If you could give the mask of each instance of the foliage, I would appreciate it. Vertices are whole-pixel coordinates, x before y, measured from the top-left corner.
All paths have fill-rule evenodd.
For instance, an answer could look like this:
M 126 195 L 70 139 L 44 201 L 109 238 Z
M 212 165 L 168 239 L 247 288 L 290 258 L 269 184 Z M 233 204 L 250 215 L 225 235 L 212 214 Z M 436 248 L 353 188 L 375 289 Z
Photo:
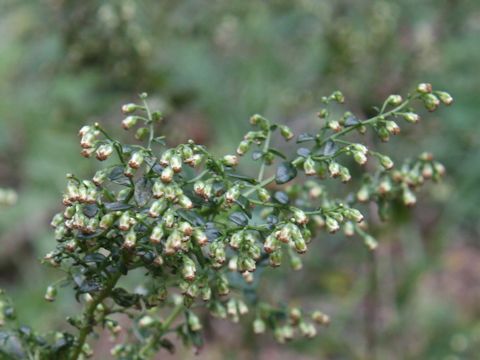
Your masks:
M 372 118 L 362 119 L 347 111 L 339 117 L 329 109 L 343 105 L 344 95 L 338 91 L 322 99 L 324 106 L 318 114 L 323 124 L 315 134 L 300 134 L 297 138 L 298 147 L 294 156 L 288 156 L 271 146 L 272 137 L 278 132 L 287 142 L 295 136 L 289 127 L 271 121 L 260 115 L 251 116 L 250 122 L 254 129 L 246 133 L 236 150 L 237 155 L 226 155 L 219 158 L 192 140 L 171 148 L 166 147 L 163 136 L 155 136 L 155 129 L 162 119 L 161 112 L 150 110 L 145 94 L 141 95 L 142 104 L 124 104 L 122 127 L 127 130 L 137 127 L 135 137 L 147 145 L 128 145 L 113 139 L 98 122 L 80 129 L 82 156 L 109 162 L 89 180 L 81 180 L 71 173 L 63 199 L 65 211 L 54 216 L 52 223 L 58 245 L 43 258 L 46 263 L 65 272 L 65 278 L 47 288 L 45 300 L 55 301 L 58 286 L 72 285 L 77 300 L 83 299 L 83 314 L 67 318 L 68 323 L 78 330 L 77 335 L 66 332 L 41 337 L 28 328 L 14 324 L 1 334 L 5 351 L 12 357 L 76 359 L 93 354 L 86 340 L 99 325 L 117 335 L 122 331 L 115 315 L 124 314 L 131 319 L 127 340 L 112 348 L 112 354 L 123 359 L 148 359 L 163 347 L 172 351 L 174 346 L 166 335 L 174 331 L 185 343 L 199 348 L 203 345 L 201 314 L 205 308 L 214 316 L 238 322 L 240 316 L 251 314 L 254 333 L 259 334 L 271 329 L 276 340 L 283 343 L 297 334 L 310 338 L 316 335 L 315 323 L 327 325 L 330 317 L 317 309 L 301 309 L 263 300 L 257 293 L 258 277 L 265 266 L 278 267 L 287 259 L 293 271 L 302 269 L 301 254 L 307 252 L 308 244 L 322 232 L 335 233 L 342 227 L 347 236 L 358 235 L 372 252 L 377 248 L 377 241 L 368 231 L 367 222 L 358 207 L 362 203 L 377 203 L 381 219 L 387 219 L 389 206 L 400 202 L 411 207 L 416 201 L 415 192 L 429 179 L 438 180 L 444 173 L 443 166 L 426 153 L 395 168 L 391 158 L 360 143 L 347 140 L 347 135 L 354 132 L 363 134 L 370 129 L 384 142 L 401 131 L 396 121 L 419 122 L 419 116 L 412 108 L 412 102 L 419 101 L 431 112 L 442 103 L 450 105 L 453 101 L 448 93 L 432 90 L 431 84 L 423 83 L 404 99 L 399 95 L 390 95 Z M 239 158 L 249 152 L 260 165 L 258 177 L 253 178 L 237 173 Z M 136 269 L 147 272 L 141 291 L 128 291 L 119 282 Z M 328 176 L 352 184 L 345 194 L 339 195 L 318 181 Z M 368 158 L 375 158 L 379 165 L 361 170 L 365 175 L 350 176 L 351 161 L 365 167 Z M 9 323 L 16 318 L 9 299 L 2 301 L 3 320 Z M 268 166 L 275 166 L 273 176 L 265 177 Z M 290 185 L 271 188 L 272 183 Z M 168 317 L 160 316 L 169 309 Z

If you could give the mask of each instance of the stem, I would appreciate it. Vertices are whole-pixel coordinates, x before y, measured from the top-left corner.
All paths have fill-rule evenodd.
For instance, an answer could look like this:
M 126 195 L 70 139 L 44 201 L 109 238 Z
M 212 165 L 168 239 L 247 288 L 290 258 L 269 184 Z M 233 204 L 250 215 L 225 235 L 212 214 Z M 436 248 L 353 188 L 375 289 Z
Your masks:
M 87 337 L 91 332 L 94 324 L 94 314 L 97 307 L 103 300 L 109 296 L 112 290 L 121 276 L 121 273 L 119 272 L 109 279 L 104 288 L 91 303 L 89 303 L 84 312 L 83 317 L 83 325 L 80 331 L 78 339 L 77 344 L 74 348 L 72 356 L 69 358 L 72 360 L 78 359 L 81 353 L 83 347 L 86 341 Z
M 154 136 L 154 124 L 151 113 L 150 109 L 146 100 L 143 100 L 143 102 L 145 109 L 147 113 L 149 128 L 149 136 L 147 148 L 149 150 L 151 150 L 151 147 Z
M 262 153 L 263 153 L 264 156 L 268 151 L 270 144 L 271 136 L 272 132 L 270 128 L 270 126 L 268 123 L 268 130 L 266 139 L 264 144 Z M 259 181 L 257 182 L 261 182 L 263 178 L 266 165 L 266 163 L 265 159 L 262 159 L 262 163 L 260 169 L 257 180 Z
M 368 254 L 368 290 L 365 297 L 365 313 L 364 311 L 365 327 L 366 353 L 366 358 L 373 360 L 376 360 L 376 346 L 377 340 L 376 329 L 376 325 L 378 302 L 378 289 L 377 268 L 376 253 L 373 251 L 369 251 Z
M 381 117 L 386 117 L 392 115 L 397 112 L 401 110 L 408 105 L 411 99 L 407 99 L 401 104 L 395 108 L 383 114 L 380 114 L 359 123 L 355 125 L 345 128 L 341 131 L 337 133 L 332 134 L 318 144 L 319 148 L 320 147 L 330 140 L 334 140 L 339 137 L 345 135 L 361 126 L 371 124 L 377 121 Z M 272 176 L 262 181 L 258 184 L 246 191 L 242 196 L 247 197 L 257 190 L 258 188 L 263 187 L 267 185 L 275 180 L 275 176 Z M 304 159 L 300 157 L 292 161 L 291 164 L 295 166 Z

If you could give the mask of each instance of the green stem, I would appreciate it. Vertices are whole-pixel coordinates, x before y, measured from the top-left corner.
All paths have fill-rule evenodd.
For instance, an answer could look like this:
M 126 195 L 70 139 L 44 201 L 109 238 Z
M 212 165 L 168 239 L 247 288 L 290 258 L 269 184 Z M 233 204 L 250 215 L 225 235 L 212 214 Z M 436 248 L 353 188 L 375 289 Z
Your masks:
M 91 332 L 94 324 L 95 311 L 97 307 L 103 300 L 109 296 L 112 290 L 115 286 L 118 280 L 121 276 L 121 273 L 119 272 L 109 279 L 106 284 L 102 291 L 89 303 L 84 312 L 83 317 L 83 324 L 80 330 L 77 345 L 73 348 L 73 352 L 70 358 L 72 360 L 78 359 L 81 353 L 83 347 L 86 341 L 87 337 Z
M 272 132 L 270 128 L 270 126 L 268 123 L 268 130 L 266 139 L 264 145 L 262 153 L 264 155 L 266 155 L 268 151 L 270 144 L 271 136 Z M 266 165 L 266 163 L 265 159 L 262 159 L 262 163 L 260 169 L 257 180 L 259 181 L 257 182 L 261 182 L 263 178 Z

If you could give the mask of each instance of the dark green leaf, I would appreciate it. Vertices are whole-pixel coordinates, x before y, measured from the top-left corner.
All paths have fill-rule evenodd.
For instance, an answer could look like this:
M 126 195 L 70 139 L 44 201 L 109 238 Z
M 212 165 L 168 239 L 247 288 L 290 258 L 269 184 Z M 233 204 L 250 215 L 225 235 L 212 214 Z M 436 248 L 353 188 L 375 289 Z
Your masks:
M 214 223 L 208 222 L 210 223 L 206 223 L 206 228 L 205 232 L 207 237 L 209 240 L 209 241 L 213 241 L 220 237 L 221 235 L 220 231 L 217 229 Z
M 139 295 L 137 294 L 132 294 L 122 288 L 115 288 L 112 292 L 111 296 L 115 303 L 116 303 L 121 306 L 126 307 L 130 307 L 138 303 L 139 299 Z
M 137 201 L 138 206 L 142 207 L 146 205 L 150 199 L 152 195 L 152 181 L 145 177 L 142 177 L 137 180 L 135 184 L 135 190 L 134 195 L 136 203 Z
M 177 214 L 185 220 L 194 226 L 202 226 L 205 224 L 205 220 L 199 215 L 196 213 L 192 211 L 187 211 L 180 209 L 178 211 L 177 209 Z
M 87 293 L 99 291 L 101 289 L 101 285 L 98 281 L 94 280 L 85 280 L 79 287 L 78 292 L 81 293 Z
M 283 205 L 287 205 L 289 202 L 289 198 L 287 194 L 285 192 L 281 191 L 277 191 L 273 194 L 273 198 L 278 202 Z
M 360 123 L 360 121 L 353 115 L 349 115 L 345 120 L 345 126 L 347 127 L 356 125 Z
M 323 147 L 322 152 L 324 156 L 331 156 L 335 154 L 338 148 L 338 147 L 334 141 L 330 140 L 328 140 Z
M 230 213 L 229 219 L 234 223 L 240 226 L 246 226 L 248 223 L 248 217 L 242 212 L 235 212 L 231 214 Z
M 245 181 L 253 184 L 257 183 L 257 180 L 253 178 L 247 176 L 231 173 L 227 173 L 226 175 L 233 178 Z
M 122 166 L 115 166 L 110 172 L 108 176 L 109 179 L 113 182 L 120 185 L 129 185 L 130 183 L 130 179 L 124 175 L 124 167 Z
M 302 147 L 297 149 L 297 154 L 300 156 L 304 157 L 308 157 L 310 154 L 310 150 L 307 148 Z
M 277 150 L 273 148 L 270 148 L 268 151 L 268 152 L 273 154 L 285 160 L 288 158 L 284 155 L 284 154 Z
M 106 259 L 106 258 L 103 254 L 99 253 L 86 254 L 83 260 L 88 263 L 91 262 L 97 263 L 101 263 L 105 261 Z
M 275 180 L 277 184 L 283 184 L 288 182 L 294 178 L 295 178 L 297 174 L 297 170 L 291 163 L 287 162 L 282 162 L 277 168 L 276 173 Z
M 296 142 L 299 143 L 310 141 L 311 141 L 315 140 L 315 136 L 311 134 L 307 133 L 303 133 L 298 135 L 297 140 Z
M 82 210 L 83 210 L 84 215 L 90 218 L 94 217 L 98 212 L 99 209 L 97 205 L 95 204 L 87 204 L 89 205 L 85 205 Z
M 257 160 L 261 158 L 263 154 L 263 152 L 259 150 L 256 150 L 252 152 L 252 159 L 256 161 Z
M 120 202 L 114 202 L 112 203 L 107 203 L 104 205 L 107 210 L 110 211 L 118 211 L 130 209 L 133 206 L 131 205 L 126 203 Z

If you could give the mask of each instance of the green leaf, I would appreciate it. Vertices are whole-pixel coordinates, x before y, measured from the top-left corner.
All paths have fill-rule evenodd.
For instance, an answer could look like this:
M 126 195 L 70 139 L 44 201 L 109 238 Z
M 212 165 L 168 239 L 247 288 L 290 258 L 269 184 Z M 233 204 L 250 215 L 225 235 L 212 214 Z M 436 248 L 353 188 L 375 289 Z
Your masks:
M 248 217 L 242 212 L 235 212 L 231 214 L 230 213 L 229 219 L 234 223 L 240 226 L 246 226 L 248 223 Z
M 284 154 L 277 150 L 273 148 L 271 148 L 267 151 L 285 160 L 288 158 L 284 155 Z
M 331 156 L 335 154 L 338 148 L 338 147 L 334 141 L 330 140 L 328 140 L 323 147 L 322 152 L 324 156 Z
M 315 136 L 311 134 L 307 133 L 301 133 L 303 134 L 299 134 L 297 138 L 297 143 L 301 143 L 315 140 Z
M 277 168 L 276 173 L 275 180 L 277 184 L 283 184 L 288 182 L 297 176 L 297 169 L 289 162 L 282 162 Z
M 345 120 L 345 126 L 347 127 L 356 125 L 360 123 L 359 119 L 357 118 L 353 115 L 349 115 Z
M 126 203 L 120 202 L 111 202 L 113 203 L 108 203 L 104 204 L 105 208 L 109 211 L 117 211 L 126 210 L 132 208 L 132 205 Z
M 257 183 L 257 180 L 253 178 L 246 176 L 238 174 L 230 173 L 226 173 L 227 176 L 230 177 L 241 180 L 254 184 Z
M 126 307 L 130 307 L 138 303 L 139 299 L 139 295 L 137 294 L 132 294 L 122 288 L 115 288 L 112 292 L 111 296 L 115 303 L 116 303 L 121 306 Z
M 289 202 L 289 198 L 287 194 L 285 192 L 281 191 L 277 191 L 273 194 L 273 198 L 278 202 L 283 205 L 287 205 Z
M 142 207 L 146 205 L 150 199 L 152 195 L 151 188 L 152 190 L 152 183 L 148 178 L 145 177 L 139 178 L 135 184 L 135 190 L 134 195 L 136 203 L 137 201 L 138 206 Z

